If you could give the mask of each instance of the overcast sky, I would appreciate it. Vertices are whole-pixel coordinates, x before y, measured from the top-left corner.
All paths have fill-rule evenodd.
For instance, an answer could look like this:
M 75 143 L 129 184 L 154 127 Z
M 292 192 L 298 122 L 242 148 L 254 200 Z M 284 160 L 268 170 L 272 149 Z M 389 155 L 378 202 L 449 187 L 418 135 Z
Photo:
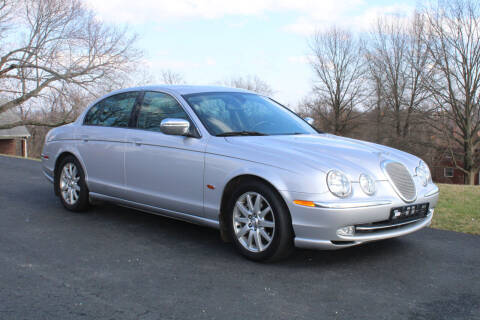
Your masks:
M 102 20 L 115 23 L 127 24 L 140 36 L 139 44 L 145 53 L 145 64 L 154 74 L 163 69 L 169 69 L 183 74 L 189 84 L 212 84 L 218 81 L 236 76 L 256 75 L 271 85 L 275 92 L 274 97 L 283 103 L 294 106 L 311 91 L 313 75 L 307 59 L 309 52 L 307 41 L 315 29 L 336 25 L 344 26 L 356 31 L 366 31 L 380 14 L 398 14 L 409 15 L 415 7 L 415 1 L 407 0 L 276 0 L 240 0 L 236 1 L 222 0 L 86 0 Z

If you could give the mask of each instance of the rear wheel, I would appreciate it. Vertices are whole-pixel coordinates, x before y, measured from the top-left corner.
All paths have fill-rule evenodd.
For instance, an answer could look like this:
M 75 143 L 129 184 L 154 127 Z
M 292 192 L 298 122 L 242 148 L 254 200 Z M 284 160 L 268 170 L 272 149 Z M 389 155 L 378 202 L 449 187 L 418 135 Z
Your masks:
M 63 205 L 67 209 L 71 211 L 83 211 L 87 209 L 89 204 L 88 199 L 88 190 L 85 181 L 84 173 L 77 159 L 72 156 L 66 156 L 61 162 L 56 173 L 55 178 L 58 179 L 55 184 L 57 188 L 57 194 L 59 194 Z
M 227 217 L 226 222 L 229 233 L 238 251 L 243 255 L 252 260 L 261 261 L 282 259 L 290 254 L 293 248 L 293 235 L 289 212 L 281 198 L 270 186 L 258 181 L 252 180 L 240 184 L 230 197 L 227 208 Z

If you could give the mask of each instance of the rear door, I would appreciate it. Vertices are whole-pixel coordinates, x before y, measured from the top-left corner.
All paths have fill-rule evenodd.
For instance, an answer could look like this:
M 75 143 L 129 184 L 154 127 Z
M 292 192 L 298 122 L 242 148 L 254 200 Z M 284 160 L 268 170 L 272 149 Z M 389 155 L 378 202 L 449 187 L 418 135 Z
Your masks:
M 79 152 L 84 162 L 87 173 L 87 181 L 90 191 L 93 192 L 115 197 L 123 197 L 125 189 L 124 158 L 126 139 L 128 128 L 131 123 L 131 114 L 137 100 L 138 92 L 125 92 L 108 97 L 94 105 L 85 116 L 84 123 L 77 131 L 78 147 Z
M 195 128 L 193 123 L 183 108 L 175 98 L 165 93 L 146 91 L 137 111 L 136 129 L 129 131 L 127 137 L 128 143 L 125 152 L 125 165 L 127 192 L 127 198 L 132 201 L 168 210 L 200 216 L 203 215 L 203 182 L 205 138 L 197 138 L 181 136 L 166 135 L 160 131 L 160 122 L 166 118 L 182 118 L 190 121 L 191 128 Z

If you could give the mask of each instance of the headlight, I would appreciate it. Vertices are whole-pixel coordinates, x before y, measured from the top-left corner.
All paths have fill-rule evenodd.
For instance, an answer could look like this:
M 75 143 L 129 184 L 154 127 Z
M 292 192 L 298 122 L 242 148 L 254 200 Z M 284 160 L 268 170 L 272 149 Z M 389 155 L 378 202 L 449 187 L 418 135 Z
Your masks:
M 415 172 L 417 176 L 420 180 L 423 186 L 426 186 L 431 180 L 431 175 L 428 166 L 422 161 L 421 160 L 418 167 L 416 167 Z
M 371 196 L 375 193 L 376 189 L 375 182 L 369 175 L 365 174 L 362 173 L 360 176 L 359 181 L 361 188 L 365 194 Z
M 336 170 L 330 170 L 327 175 L 327 185 L 331 193 L 338 197 L 344 198 L 351 194 L 351 184 L 347 176 L 341 172 Z

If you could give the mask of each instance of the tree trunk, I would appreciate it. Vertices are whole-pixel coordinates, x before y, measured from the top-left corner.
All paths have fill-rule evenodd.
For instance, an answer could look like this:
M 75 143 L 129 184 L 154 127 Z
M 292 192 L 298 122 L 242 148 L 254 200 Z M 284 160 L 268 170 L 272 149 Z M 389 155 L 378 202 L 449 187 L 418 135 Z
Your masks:
M 395 108 L 395 121 L 396 135 L 397 137 L 401 137 L 402 136 L 401 131 L 401 119 L 400 110 L 399 108 Z
M 465 184 L 473 185 L 474 183 L 476 171 L 476 167 L 474 162 L 475 160 L 475 151 L 473 147 L 472 143 L 470 143 L 471 139 L 471 136 L 470 138 L 467 131 L 465 134 L 468 137 L 464 143 L 464 154 L 463 161 L 464 161 L 463 165 L 464 169 L 468 172 L 465 176 Z
M 340 133 L 340 108 L 337 104 L 334 108 L 335 112 L 334 113 L 334 133 L 335 135 L 339 135 Z
M 475 183 L 475 178 L 477 174 L 478 173 L 474 170 L 470 170 L 465 176 L 465 184 L 472 185 L 476 184 Z

